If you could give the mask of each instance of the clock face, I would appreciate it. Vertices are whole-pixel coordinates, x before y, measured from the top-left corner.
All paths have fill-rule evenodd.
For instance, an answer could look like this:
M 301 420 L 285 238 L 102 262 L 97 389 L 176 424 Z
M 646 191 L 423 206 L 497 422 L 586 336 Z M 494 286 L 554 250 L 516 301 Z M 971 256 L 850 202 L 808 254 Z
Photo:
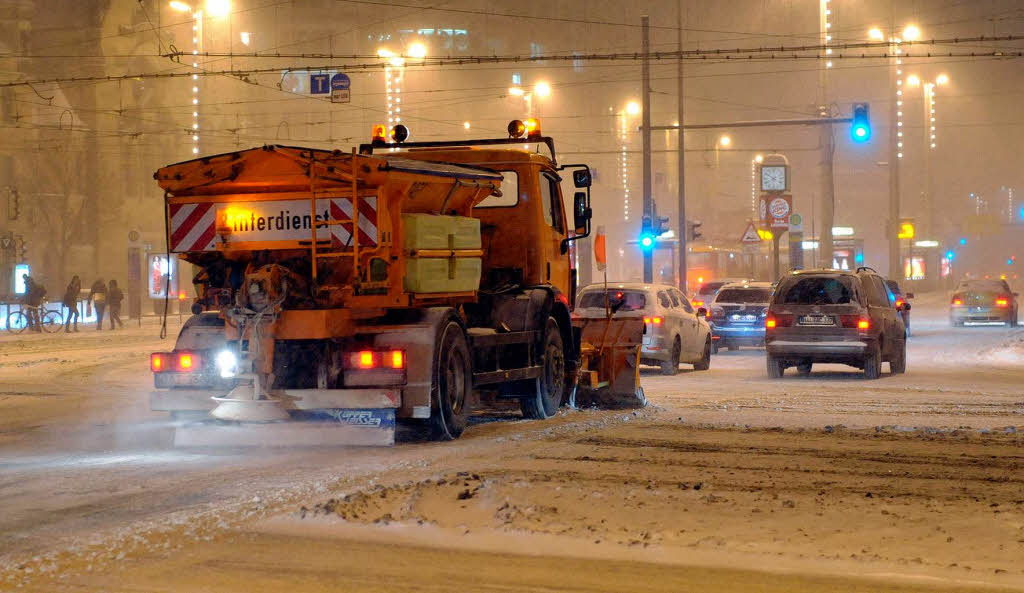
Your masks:
M 786 188 L 786 166 L 762 166 L 761 171 L 761 189 L 764 191 L 784 191 Z

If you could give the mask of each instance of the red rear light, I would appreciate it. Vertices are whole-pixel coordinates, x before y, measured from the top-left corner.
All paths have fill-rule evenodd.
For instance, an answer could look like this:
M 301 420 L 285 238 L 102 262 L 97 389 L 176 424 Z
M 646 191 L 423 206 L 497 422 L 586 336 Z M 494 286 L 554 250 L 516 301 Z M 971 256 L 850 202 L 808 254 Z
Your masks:
M 858 330 L 866 330 L 870 329 L 870 319 L 858 319 L 857 326 Z
M 663 318 L 659 317 L 654 317 L 652 321 L 654 325 L 662 325 L 663 322 Z
M 167 362 L 167 355 L 164 353 L 151 353 L 151 372 L 161 372 L 166 370 L 168 365 Z
M 695 307 L 701 307 L 705 305 L 705 301 L 697 299 L 692 301 L 692 305 Z
M 773 329 L 777 327 L 787 327 L 792 325 L 794 315 L 790 314 L 773 314 L 769 313 L 765 321 L 765 325 L 766 329 Z
M 959 295 L 954 295 L 952 298 L 952 304 L 955 305 L 961 305 L 963 304 L 962 297 Z
M 361 351 L 355 354 L 355 367 L 361 369 L 373 369 L 376 365 L 376 357 L 374 352 L 370 351 Z
M 1001 307 L 1007 307 L 1009 304 L 1009 300 L 1006 298 L 997 298 L 995 302 L 996 306 Z
M 652 321 L 653 320 L 649 317 L 645 317 L 643 320 L 645 324 L 646 325 L 650 325 Z
M 405 360 L 404 351 L 397 350 L 389 352 L 389 356 L 390 366 L 393 369 L 403 369 L 405 366 Z
M 895 303 L 895 305 L 897 308 L 905 306 L 904 305 L 904 300 L 902 299 L 897 299 Z
M 200 368 L 200 358 L 197 354 L 190 352 L 177 352 L 176 366 L 176 370 L 180 372 L 192 372 Z

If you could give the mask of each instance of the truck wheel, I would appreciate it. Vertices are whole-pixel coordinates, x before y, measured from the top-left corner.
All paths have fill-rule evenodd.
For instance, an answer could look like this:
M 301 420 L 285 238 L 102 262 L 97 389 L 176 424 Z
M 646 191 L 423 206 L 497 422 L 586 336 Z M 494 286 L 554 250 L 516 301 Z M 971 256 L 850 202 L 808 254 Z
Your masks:
M 674 375 L 678 374 L 681 354 L 681 345 L 680 341 L 677 337 L 674 342 L 669 361 L 661 361 L 661 373 L 664 375 Z
M 524 417 L 532 419 L 543 419 L 554 415 L 561 404 L 565 388 L 566 360 L 560 329 L 555 319 L 551 316 L 547 322 L 541 349 L 542 359 L 540 363 L 543 369 L 541 377 L 537 379 L 536 394 L 519 400 Z
M 433 388 L 433 399 L 436 404 L 431 416 L 432 438 L 436 440 L 452 440 L 458 438 L 466 427 L 469 411 L 469 403 L 472 386 L 472 377 L 470 357 L 467 341 L 461 326 L 454 321 L 449 321 L 443 328 L 438 343 L 436 372 Z

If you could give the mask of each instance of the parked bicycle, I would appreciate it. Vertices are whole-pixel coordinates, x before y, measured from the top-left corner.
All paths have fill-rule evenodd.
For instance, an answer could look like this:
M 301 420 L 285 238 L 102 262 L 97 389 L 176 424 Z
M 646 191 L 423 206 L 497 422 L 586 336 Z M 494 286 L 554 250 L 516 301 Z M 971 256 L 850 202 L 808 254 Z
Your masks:
M 38 307 L 22 304 L 19 310 L 10 312 L 7 319 L 7 331 L 14 334 L 20 334 L 29 328 L 29 313 L 33 312 L 37 313 L 40 324 L 42 330 L 48 333 L 53 333 L 59 331 L 63 326 L 63 316 L 59 311 L 53 310 L 45 310 L 45 301 Z

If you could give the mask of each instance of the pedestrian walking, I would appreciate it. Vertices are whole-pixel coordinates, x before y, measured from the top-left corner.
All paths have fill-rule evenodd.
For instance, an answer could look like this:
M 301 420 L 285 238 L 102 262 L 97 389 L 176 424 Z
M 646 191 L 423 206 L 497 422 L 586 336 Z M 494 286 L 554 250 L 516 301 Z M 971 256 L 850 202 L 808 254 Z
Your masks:
M 90 289 L 88 300 L 94 307 L 96 311 L 96 331 L 102 330 L 103 319 L 107 301 L 107 286 L 103 279 L 99 278 L 93 284 Z
M 25 292 L 24 303 L 27 307 L 26 315 L 29 330 L 40 333 L 42 332 L 41 323 L 40 307 L 46 294 L 46 290 L 44 286 L 26 273 L 23 277 L 25 284 Z
M 73 331 L 78 332 L 77 324 L 80 314 L 78 307 L 78 302 L 81 290 L 81 281 L 78 275 L 75 275 L 67 287 L 62 302 L 63 306 L 68 309 L 68 314 L 65 320 L 64 330 L 66 334 L 71 331 L 73 321 Z
M 118 328 L 123 328 L 123 324 L 120 318 L 121 305 L 124 299 L 123 291 L 118 286 L 116 280 L 110 279 L 107 296 L 108 311 L 110 322 L 110 329 L 115 330 L 115 321 Z

